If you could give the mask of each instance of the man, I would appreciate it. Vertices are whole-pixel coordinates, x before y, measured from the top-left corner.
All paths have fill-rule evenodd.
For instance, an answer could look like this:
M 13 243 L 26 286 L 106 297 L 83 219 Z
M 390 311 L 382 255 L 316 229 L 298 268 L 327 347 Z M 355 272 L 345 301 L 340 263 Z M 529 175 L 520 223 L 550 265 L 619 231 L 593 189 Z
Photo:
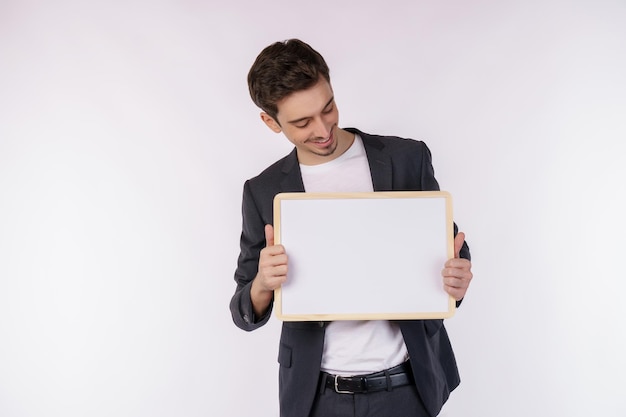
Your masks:
M 261 110 L 261 119 L 274 132 L 283 134 L 296 147 L 291 153 L 245 183 L 243 194 L 243 223 L 240 246 L 241 250 L 235 275 L 237 286 L 230 307 L 235 324 L 244 330 L 251 331 L 265 324 L 271 315 L 274 290 L 289 279 L 288 248 L 274 244 L 272 200 L 280 192 L 321 192 L 426 191 L 439 190 L 432 165 L 430 152 L 423 142 L 395 137 L 374 136 L 351 128 L 342 129 L 338 125 L 338 111 L 330 81 L 329 70 L 322 56 L 301 40 L 293 39 L 272 44 L 262 51 L 249 71 L 248 81 L 251 98 Z M 281 417 L 384 416 L 395 417 L 436 416 L 452 391 L 460 382 L 453 352 L 442 320 L 375 321 L 283 322 L 278 358 L 280 409 Z M 472 277 L 469 249 L 461 232 L 455 236 L 455 257 L 442 266 L 442 286 L 459 304 L 464 297 Z M 324 248 L 319 248 L 320 263 L 324 257 Z

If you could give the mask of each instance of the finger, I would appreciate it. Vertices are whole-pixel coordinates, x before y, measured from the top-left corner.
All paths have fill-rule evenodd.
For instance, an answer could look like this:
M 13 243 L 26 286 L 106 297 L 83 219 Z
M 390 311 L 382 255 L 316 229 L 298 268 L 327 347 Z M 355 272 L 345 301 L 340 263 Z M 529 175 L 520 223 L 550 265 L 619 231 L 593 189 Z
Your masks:
M 283 264 L 281 265 L 277 265 L 268 270 L 268 275 L 276 279 L 277 278 L 279 279 L 286 278 L 288 270 L 288 266 Z
M 467 288 L 457 288 L 445 285 L 444 284 L 444 288 L 447 293 L 457 301 L 458 301 L 464 298 L 467 291 Z
M 469 277 L 456 277 L 448 276 L 443 279 L 444 285 L 445 285 L 452 288 L 467 288 L 469 285 L 469 281 L 470 281 Z
M 459 232 L 456 236 L 454 240 L 454 250 L 455 258 L 460 258 L 460 251 L 463 246 L 463 244 L 465 240 L 465 235 L 463 232 Z
M 466 270 L 470 270 L 471 268 L 471 263 L 469 260 L 461 258 L 452 258 L 448 260 L 447 260 L 445 264 L 444 265 L 445 268 L 453 268 Z
M 266 246 L 273 246 L 274 244 L 274 230 L 272 225 L 268 224 L 266 225 L 265 226 L 265 230 Z

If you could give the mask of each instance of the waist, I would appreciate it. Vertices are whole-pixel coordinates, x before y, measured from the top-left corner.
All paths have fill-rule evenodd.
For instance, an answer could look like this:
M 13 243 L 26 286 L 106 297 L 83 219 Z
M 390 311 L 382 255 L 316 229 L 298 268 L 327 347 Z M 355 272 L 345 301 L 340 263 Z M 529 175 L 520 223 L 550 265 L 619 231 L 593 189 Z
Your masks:
M 347 394 L 363 393 L 382 390 L 390 390 L 396 387 L 414 384 L 414 380 L 409 360 L 406 362 L 386 370 L 364 375 L 358 375 L 347 377 L 321 372 L 322 385 L 333 390 L 338 393 Z

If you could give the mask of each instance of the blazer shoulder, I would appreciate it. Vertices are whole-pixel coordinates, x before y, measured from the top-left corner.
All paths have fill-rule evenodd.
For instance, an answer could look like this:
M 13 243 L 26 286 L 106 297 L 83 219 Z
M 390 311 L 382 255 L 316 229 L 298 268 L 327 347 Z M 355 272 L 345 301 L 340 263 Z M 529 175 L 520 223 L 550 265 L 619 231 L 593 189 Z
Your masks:
M 391 154 L 393 156 L 401 156 L 414 155 L 417 153 L 425 153 L 430 154 L 428 147 L 424 141 L 418 139 L 408 138 L 390 135 L 379 135 L 366 133 L 354 128 L 348 128 L 347 130 L 360 135 L 366 147 L 373 148 L 383 152 Z
M 274 184 L 280 181 L 284 176 L 287 173 L 297 164 L 297 158 L 294 150 L 290 153 L 269 166 L 257 175 L 251 178 L 247 181 L 253 186 L 265 186 L 268 184 Z
M 262 207 L 268 214 L 271 210 L 272 202 L 276 194 L 283 192 L 301 192 L 305 191 L 302 179 L 295 149 L 291 153 L 272 164 L 256 176 L 247 180 L 244 185 L 244 196 L 247 195 L 253 199 L 258 207 Z

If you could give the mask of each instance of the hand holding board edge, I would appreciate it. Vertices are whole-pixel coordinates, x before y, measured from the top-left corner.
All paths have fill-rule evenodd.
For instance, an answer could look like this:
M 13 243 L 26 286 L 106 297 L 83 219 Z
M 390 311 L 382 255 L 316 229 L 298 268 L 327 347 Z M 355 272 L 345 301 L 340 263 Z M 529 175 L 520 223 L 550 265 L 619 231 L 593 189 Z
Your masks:
M 287 281 L 275 291 L 274 304 L 275 313 L 280 320 L 289 321 L 400 319 L 422 319 L 449 318 L 455 313 L 455 300 L 445 292 L 441 279 L 441 268 L 448 259 L 454 257 L 452 203 L 450 193 L 443 191 L 395 191 L 363 193 L 280 193 L 274 198 L 274 223 L 275 243 L 283 245 L 289 257 L 289 269 Z

